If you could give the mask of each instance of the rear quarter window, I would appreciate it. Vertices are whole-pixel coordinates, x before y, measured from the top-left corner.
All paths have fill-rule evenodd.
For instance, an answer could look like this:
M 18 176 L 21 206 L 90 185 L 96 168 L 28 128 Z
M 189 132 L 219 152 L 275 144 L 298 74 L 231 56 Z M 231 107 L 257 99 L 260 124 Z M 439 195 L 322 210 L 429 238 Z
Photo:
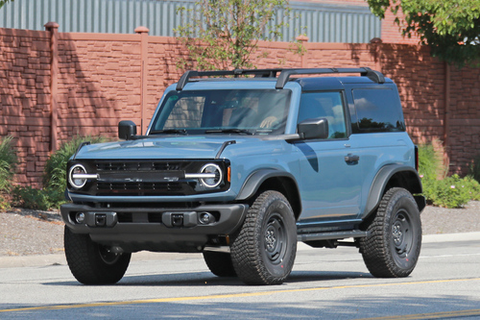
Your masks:
M 380 89 L 353 89 L 352 91 L 357 119 L 357 123 L 352 121 L 352 133 L 358 133 L 381 132 L 391 132 L 406 131 L 405 126 L 404 119 L 398 92 L 392 88 Z

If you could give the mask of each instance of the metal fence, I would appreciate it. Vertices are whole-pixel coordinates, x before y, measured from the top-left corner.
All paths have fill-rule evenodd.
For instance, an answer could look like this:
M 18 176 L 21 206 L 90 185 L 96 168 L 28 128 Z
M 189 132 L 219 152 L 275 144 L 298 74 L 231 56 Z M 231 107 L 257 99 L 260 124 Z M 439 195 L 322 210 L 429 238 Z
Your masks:
M 44 24 L 50 21 L 54 21 L 60 24 L 59 32 L 123 33 L 133 33 L 137 26 L 147 26 L 150 30 L 150 35 L 167 36 L 175 36 L 173 30 L 179 26 L 181 22 L 180 16 L 175 13 L 179 7 L 194 8 L 194 0 L 174 0 L 170 1 L 154 0 L 17 0 L 12 3 L 7 3 L 0 11 L 0 27 L 5 28 L 40 30 L 44 30 Z M 279 41 L 290 41 L 300 34 L 306 34 L 312 42 L 365 43 L 376 37 L 380 37 L 381 31 L 381 21 L 371 13 L 368 7 L 351 5 L 317 3 L 313 2 L 308 3 L 291 1 L 290 6 L 292 10 L 290 25 L 282 30 L 283 38 Z

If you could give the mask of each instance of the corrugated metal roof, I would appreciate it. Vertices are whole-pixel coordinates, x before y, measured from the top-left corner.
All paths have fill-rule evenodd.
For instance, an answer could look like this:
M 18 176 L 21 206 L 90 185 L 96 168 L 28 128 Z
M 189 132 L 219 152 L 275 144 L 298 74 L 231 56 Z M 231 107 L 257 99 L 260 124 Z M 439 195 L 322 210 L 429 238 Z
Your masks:
M 51 21 L 57 22 L 60 26 L 59 31 L 64 32 L 123 33 L 134 33 L 135 28 L 139 26 L 147 26 L 150 30 L 150 35 L 169 36 L 175 36 L 173 29 L 177 28 L 181 22 L 180 16 L 175 13 L 179 7 L 194 8 L 194 0 L 174 0 L 170 1 L 152 0 L 19 0 L 6 4 L 0 11 L 0 27 L 19 29 L 44 30 L 44 24 Z M 290 26 L 282 29 L 283 37 L 280 41 L 290 41 L 300 34 L 305 33 L 311 42 L 365 43 L 375 37 L 380 37 L 381 31 L 381 21 L 371 13 L 368 7 L 349 5 L 317 3 L 291 2 L 290 5 L 292 10 Z

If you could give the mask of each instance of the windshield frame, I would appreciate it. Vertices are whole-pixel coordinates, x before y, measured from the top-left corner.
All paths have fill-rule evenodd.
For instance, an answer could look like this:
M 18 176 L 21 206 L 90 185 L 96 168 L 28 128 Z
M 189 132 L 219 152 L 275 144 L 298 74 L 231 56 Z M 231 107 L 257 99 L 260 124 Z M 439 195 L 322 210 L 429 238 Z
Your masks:
M 274 89 L 275 82 L 270 79 L 268 81 L 241 79 L 228 79 L 228 81 L 218 81 L 214 84 L 210 81 L 188 83 L 184 90 L 180 91 L 175 91 L 175 84 L 170 86 L 165 92 L 156 109 L 146 133 L 146 135 L 152 135 L 171 134 L 175 131 L 182 131 L 178 134 L 186 134 L 191 135 L 214 134 L 252 134 L 259 135 L 282 134 L 286 133 L 291 111 L 292 102 L 296 99 L 292 89 L 287 87 L 283 89 Z M 190 127 L 186 126 L 170 127 L 165 127 L 166 121 L 166 117 L 161 116 L 166 109 L 168 104 L 168 99 L 176 95 L 181 96 L 183 92 L 186 96 L 201 92 L 210 93 L 218 97 L 218 92 L 233 93 L 243 93 L 248 98 L 251 91 L 256 91 L 252 96 L 258 97 L 257 105 L 260 105 L 259 101 L 263 93 L 259 94 L 259 92 L 263 92 L 275 95 L 281 94 L 281 103 L 286 105 L 280 111 L 282 118 L 278 126 L 270 128 L 262 128 L 258 126 L 247 127 L 245 126 L 227 125 L 203 126 L 204 123 Z M 225 106 L 219 107 L 219 112 L 225 110 Z M 270 110 L 268 105 L 261 110 Z M 206 109 L 206 106 L 201 107 Z M 169 115 L 171 110 L 168 110 Z

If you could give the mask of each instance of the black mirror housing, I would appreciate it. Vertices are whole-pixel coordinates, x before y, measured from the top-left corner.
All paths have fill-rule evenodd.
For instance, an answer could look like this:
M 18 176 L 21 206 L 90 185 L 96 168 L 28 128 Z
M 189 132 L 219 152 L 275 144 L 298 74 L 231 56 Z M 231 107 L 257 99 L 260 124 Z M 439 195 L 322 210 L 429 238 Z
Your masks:
M 327 139 L 329 135 L 328 119 L 324 118 L 316 118 L 314 119 L 307 119 L 298 124 L 297 129 L 302 139 Z
M 136 136 L 137 130 L 136 124 L 133 121 L 129 120 L 124 120 L 119 122 L 118 127 L 118 137 L 121 139 L 126 140 L 130 140 L 134 137 Z

